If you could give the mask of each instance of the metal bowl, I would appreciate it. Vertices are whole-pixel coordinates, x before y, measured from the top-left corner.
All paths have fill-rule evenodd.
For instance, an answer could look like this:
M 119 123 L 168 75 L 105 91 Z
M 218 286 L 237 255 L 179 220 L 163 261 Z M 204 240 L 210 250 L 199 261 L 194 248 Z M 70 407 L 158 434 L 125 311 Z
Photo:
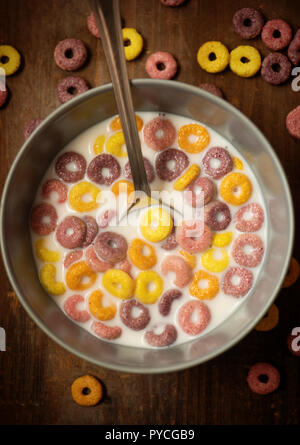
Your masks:
M 120 371 L 143 373 L 155 373 L 175 371 L 199 364 L 220 354 L 242 339 L 256 324 L 264 314 L 278 293 L 287 270 L 290 259 L 294 232 L 293 210 L 289 188 L 282 168 L 271 146 L 255 125 L 240 112 L 227 102 L 200 89 L 179 82 L 141 79 L 132 82 L 133 99 L 136 111 L 160 111 L 173 113 L 204 122 L 230 141 L 248 161 L 259 182 L 265 203 L 268 228 L 266 253 L 261 271 L 251 292 L 233 314 L 208 334 L 184 344 L 160 350 L 127 347 L 101 341 L 69 320 L 41 287 L 35 265 L 31 246 L 29 226 L 29 214 L 36 191 L 49 165 L 60 150 L 77 135 L 91 126 L 116 114 L 117 110 L 111 84 L 92 89 L 60 107 L 48 117 L 44 121 L 25 143 L 16 158 L 10 171 L 4 188 L 1 206 L 1 237 L 2 251 L 7 274 L 20 301 L 28 313 L 41 329 L 60 345 L 78 356 L 95 364 Z

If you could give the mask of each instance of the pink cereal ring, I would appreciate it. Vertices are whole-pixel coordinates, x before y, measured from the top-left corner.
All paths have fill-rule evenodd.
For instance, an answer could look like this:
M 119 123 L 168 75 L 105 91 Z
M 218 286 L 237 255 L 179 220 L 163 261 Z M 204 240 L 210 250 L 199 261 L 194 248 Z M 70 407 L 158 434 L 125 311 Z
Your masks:
M 250 389 L 254 392 L 258 394 L 265 395 L 273 392 L 279 387 L 280 381 L 280 373 L 275 367 L 268 363 L 261 362 L 257 363 L 250 368 L 247 378 L 247 382 Z
M 176 228 L 173 224 L 173 228 L 171 233 L 164 241 L 161 245 L 161 248 L 168 251 L 172 250 L 176 248 L 178 244 L 176 238 Z
M 123 236 L 114 232 L 106 231 L 98 235 L 95 241 L 94 245 L 95 251 L 99 257 L 103 260 L 108 262 L 117 263 L 123 260 L 126 256 L 128 246 L 126 238 Z
M 207 249 L 211 244 L 212 235 L 211 231 L 207 225 L 201 221 L 197 221 L 187 221 L 177 228 L 177 232 L 176 237 L 178 244 L 185 250 L 190 253 L 196 253 L 201 252 Z
M 85 64 L 88 54 L 86 47 L 82 41 L 77 39 L 72 38 L 68 38 L 59 42 L 56 46 L 54 53 L 54 58 L 57 66 L 63 70 L 69 71 L 73 71 L 78 69 Z
M 232 267 L 227 270 L 224 276 L 222 282 L 222 289 L 226 295 L 230 295 L 237 298 L 241 297 L 247 294 L 251 287 L 253 282 L 253 275 L 251 271 L 247 269 L 238 267 Z M 233 278 L 238 279 L 237 283 L 233 283 Z
M 189 301 L 181 306 L 178 313 L 178 321 L 180 326 L 183 331 L 189 335 L 195 336 L 199 334 L 204 330 L 205 330 L 209 323 L 211 318 L 211 314 L 209 309 L 207 305 L 199 300 L 193 300 Z M 198 320 L 197 322 L 192 321 L 192 317 L 195 311 L 197 312 Z
M 171 121 L 165 118 L 160 117 L 156 117 L 147 123 L 144 127 L 143 132 L 145 141 L 147 145 L 151 148 L 156 151 L 160 151 L 171 146 L 174 142 L 176 137 L 176 130 Z
M 105 228 L 109 226 L 109 224 L 111 221 L 116 215 L 116 211 L 113 209 L 108 209 L 104 211 L 98 216 L 97 217 L 97 222 L 100 228 Z
M 68 216 L 57 226 L 56 236 L 57 240 L 62 246 L 66 248 L 71 249 L 77 248 L 82 246 L 84 241 L 86 238 L 86 234 L 87 230 L 86 223 L 81 219 L 75 216 Z
M 130 300 L 122 303 L 120 307 L 120 319 L 125 325 L 131 329 L 136 331 L 144 329 L 150 321 L 150 314 L 148 309 L 144 305 L 139 302 L 135 300 Z M 133 316 L 133 309 L 138 310 L 139 314 L 138 316 Z
M 280 50 L 286 47 L 290 42 L 292 38 L 292 30 L 289 24 L 284 21 L 280 19 L 275 19 L 273 20 L 269 20 L 264 26 L 261 35 L 262 40 L 267 47 L 274 51 Z
M 0 108 L 6 103 L 8 96 L 8 90 L 5 84 L 0 80 Z M 26 137 L 25 138 L 26 140 Z
M 89 266 L 94 272 L 99 273 L 104 272 L 112 268 L 113 268 L 113 264 L 109 262 L 99 259 L 95 251 L 93 246 L 90 246 L 86 251 L 86 259 Z
M 163 347 L 168 346 L 172 344 L 176 341 L 177 337 L 177 331 L 174 325 L 168 324 L 164 327 L 163 333 L 159 334 L 155 334 L 154 329 L 150 330 L 145 333 L 145 339 L 148 344 L 155 347 Z
M 91 326 L 92 331 L 99 337 L 105 339 L 109 340 L 113 340 L 118 338 L 120 337 L 122 333 L 122 329 L 118 326 L 109 326 L 99 321 L 94 321 Z
M 166 316 L 170 313 L 171 309 L 172 303 L 174 300 L 179 298 L 182 296 L 182 292 L 180 290 L 174 289 L 170 289 L 164 293 L 160 299 L 158 306 L 159 311 L 161 315 Z
M 228 151 L 221 147 L 216 146 L 209 149 L 206 153 L 202 161 L 204 168 L 205 173 L 215 179 L 219 179 L 228 173 L 232 171 L 233 167 L 233 161 L 231 156 Z
M 84 177 L 86 169 L 86 162 L 85 158 L 81 154 L 74 152 L 64 152 L 57 160 L 55 166 L 55 170 L 58 177 L 64 181 L 70 183 L 78 182 Z M 67 167 L 71 164 L 75 165 L 76 170 L 72 170 Z
M 72 295 L 65 301 L 64 305 L 64 309 L 68 316 L 74 320 L 82 323 L 87 322 L 90 318 L 90 314 L 85 310 L 79 310 L 77 309 L 77 305 L 84 302 L 84 297 L 80 295 Z
M 31 227 L 33 231 L 39 235 L 44 236 L 49 234 L 55 230 L 57 223 L 58 216 L 56 210 L 51 204 L 43 203 L 35 206 L 32 211 L 31 216 Z
M 83 254 L 83 251 L 81 250 L 74 250 L 76 251 L 72 251 L 67 254 L 64 260 L 64 266 L 65 268 L 69 268 L 73 263 L 78 261 L 82 258 Z
M 100 35 L 97 23 L 95 16 L 93 12 L 91 12 L 87 19 L 87 25 L 88 29 L 94 37 L 100 39 Z
M 209 203 L 212 199 L 215 193 L 215 187 L 214 182 L 210 179 L 206 177 L 200 177 L 193 182 L 184 192 L 184 197 L 189 204 L 194 207 L 201 207 Z
M 86 225 L 86 234 L 84 242 L 82 244 L 83 248 L 88 246 L 93 242 L 95 238 L 98 233 L 99 228 L 95 218 L 91 216 L 87 215 L 86 215 L 82 218 Z
M 236 229 L 243 232 L 252 232 L 257 231 L 261 228 L 264 221 L 264 213 L 262 207 L 257 203 L 251 203 L 239 209 L 234 218 L 236 225 Z
M 190 281 L 192 277 L 192 273 L 190 265 L 182 258 L 176 255 L 169 255 L 162 261 L 161 266 L 161 271 L 163 275 L 167 275 L 170 271 L 175 273 L 175 277 L 174 284 L 181 288 L 185 287 Z
M 151 78 L 164 79 L 172 79 L 175 75 L 177 71 L 177 63 L 173 55 L 167 52 L 158 51 L 154 53 L 149 56 L 146 62 L 146 66 L 145 67 L 146 71 Z
M 33 119 L 27 123 L 24 129 L 24 139 L 26 140 L 36 128 L 40 125 L 43 120 L 44 119 Z
M 48 199 L 53 192 L 57 193 L 58 196 L 57 203 L 62 203 L 66 202 L 67 198 L 67 194 L 68 190 L 65 184 L 61 181 L 57 179 L 50 179 L 43 184 L 42 189 L 42 194 L 43 198 Z
M 132 265 L 131 265 L 130 261 L 126 258 L 120 262 L 116 265 L 116 268 L 121 270 L 125 272 L 130 275 Z
M 242 234 L 237 237 L 234 242 L 232 251 L 232 255 L 237 264 L 247 267 L 256 267 L 261 262 L 264 252 L 264 245 L 262 239 L 258 235 L 250 234 Z M 245 253 L 245 248 L 249 246 L 253 250 L 249 253 Z

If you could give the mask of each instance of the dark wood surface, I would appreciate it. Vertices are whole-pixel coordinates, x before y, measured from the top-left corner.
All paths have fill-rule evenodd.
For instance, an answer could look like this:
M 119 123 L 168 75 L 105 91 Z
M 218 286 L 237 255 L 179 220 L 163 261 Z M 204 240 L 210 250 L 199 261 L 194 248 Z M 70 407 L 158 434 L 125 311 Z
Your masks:
M 149 376 L 124 374 L 102 369 L 81 360 L 67 352 L 50 340 L 31 320 L 17 301 L 1 265 L 0 324 L 7 332 L 7 352 L 0 352 L 0 424 L 246 424 L 300 424 L 300 359 L 291 355 L 286 347 L 286 337 L 290 329 L 300 324 L 299 284 L 281 291 L 277 299 L 280 315 L 279 325 L 270 332 L 252 332 L 236 346 L 221 356 L 203 365 L 177 373 Z M 300 24 L 300 3 L 296 1 L 189 0 L 183 8 L 164 8 L 158 0 L 121 0 L 124 25 L 138 29 L 144 37 L 145 47 L 143 54 L 135 61 L 128 63 L 129 77 L 147 77 L 144 67 L 148 54 L 158 50 L 171 51 L 179 61 L 180 68 L 176 79 L 195 85 L 205 82 L 214 82 L 223 89 L 227 99 L 254 121 L 270 141 L 282 162 L 290 183 L 297 215 L 300 207 L 299 143 L 287 134 L 284 123 L 286 114 L 299 103 L 300 92 L 292 91 L 290 82 L 278 87 L 267 84 L 259 75 L 251 79 L 239 78 L 229 71 L 216 75 L 210 75 L 201 70 L 196 61 L 196 53 L 200 45 L 207 40 L 221 40 L 231 49 L 245 42 L 234 33 L 231 24 L 233 13 L 242 6 L 256 6 L 269 18 L 281 18 L 287 20 L 295 30 Z M 83 40 L 89 48 L 90 56 L 89 63 L 75 74 L 84 76 L 93 87 L 108 82 L 109 78 L 101 45 L 87 30 L 86 20 L 89 10 L 87 1 L 75 0 L 0 0 L 0 44 L 13 44 L 23 55 L 23 66 L 19 73 L 9 78 L 7 82 L 11 93 L 8 105 L 0 111 L 1 188 L 13 160 L 23 142 L 23 129 L 26 122 L 35 117 L 44 117 L 60 105 L 55 93 L 58 81 L 68 74 L 56 67 L 53 58 L 53 50 L 58 41 L 68 37 L 75 37 Z M 259 396 L 251 393 L 245 381 L 249 367 L 257 361 L 268 361 L 278 367 L 282 375 L 282 383 L 278 391 L 268 396 Z M 75 378 L 89 372 L 100 378 L 106 387 L 107 395 L 99 406 L 92 408 L 81 408 L 71 400 L 70 385 Z M 248 43 L 257 47 L 264 57 L 269 52 L 259 38 Z M 296 232 L 296 246 L 300 243 Z M 295 256 L 300 256 L 295 246 Z

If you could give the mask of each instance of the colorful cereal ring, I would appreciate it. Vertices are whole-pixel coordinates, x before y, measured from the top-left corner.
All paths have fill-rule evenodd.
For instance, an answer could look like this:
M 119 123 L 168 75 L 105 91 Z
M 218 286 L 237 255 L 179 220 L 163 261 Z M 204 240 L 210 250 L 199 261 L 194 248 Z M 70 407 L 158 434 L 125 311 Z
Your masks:
M 185 250 L 189 253 L 196 253 L 201 252 L 207 249 L 210 245 L 212 236 L 211 231 L 208 226 L 201 221 L 192 220 L 183 222 L 182 225 L 177 228 L 177 232 L 176 237 L 178 244 Z
M 225 45 L 220 42 L 216 41 L 208 41 L 201 46 L 198 51 L 197 56 L 197 60 L 201 68 L 206 71 L 210 73 L 217 73 L 223 71 L 227 66 L 229 62 L 229 54 L 228 50 Z
M 145 304 L 152 304 L 156 302 L 160 296 L 163 291 L 163 287 L 164 287 L 162 279 L 158 273 L 154 271 L 143 271 L 145 272 L 140 272 L 136 279 L 136 287 L 135 294 L 137 299 L 141 302 Z M 151 284 L 154 288 L 150 290 L 149 287 Z
M 129 61 L 133 60 L 138 57 L 141 52 L 143 48 L 143 39 L 141 35 L 133 28 L 123 28 L 122 31 L 124 46 L 126 60 Z
M 123 131 L 120 131 L 110 136 L 106 143 L 106 151 L 112 155 L 119 157 L 126 157 L 128 156 Z
M 80 261 L 71 265 L 66 274 L 66 283 L 68 287 L 72 290 L 83 290 L 87 289 L 92 286 L 95 282 L 97 278 L 97 274 L 91 269 L 85 261 Z M 84 278 L 89 278 L 86 282 Z
M 94 321 L 91 326 L 92 332 L 99 337 L 105 339 L 110 340 L 114 340 L 120 337 L 122 333 L 122 329 L 118 326 L 110 326 L 106 325 L 100 321 Z
M 46 264 L 41 268 L 40 273 L 40 279 L 41 283 L 47 292 L 53 295 L 61 295 L 65 293 L 66 289 L 64 284 L 65 283 L 56 281 L 56 267 L 52 264 Z
M 247 202 L 250 197 L 252 193 L 252 186 L 251 182 L 247 176 L 242 173 L 235 172 L 229 174 L 221 181 L 220 188 L 220 193 L 222 198 L 228 203 L 233 205 L 238 206 Z M 236 189 L 238 193 L 235 193 Z
M 213 275 L 201 270 L 199 270 L 193 275 L 193 279 L 189 289 L 191 295 L 196 297 L 201 300 L 208 299 L 213 299 L 218 294 L 219 290 L 219 281 L 217 276 Z M 207 287 L 199 287 L 199 281 L 204 279 L 207 283 Z
M 187 188 L 188 187 L 190 183 L 194 181 L 200 174 L 201 170 L 199 166 L 195 164 L 192 164 L 186 171 L 183 175 L 176 180 L 173 186 L 174 190 L 181 191 Z
M 145 341 L 150 345 L 154 347 L 164 347 L 169 346 L 175 342 L 177 338 L 177 331 L 174 325 L 170 324 L 167 324 L 164 328 L 162 332 L 163 333 L 157 334 L 155 333 L 154 329 L 150 330 L 145 333 Z
M 69 192 L 69 202 L 72 208 L 76 211 L 80 212 L 80 213 L 92 211 L 98 207 L 97 199 L 100 192 L 99 188 L 90 182 L 86 181 L 82 181 L 84 182 L 80 182 L 72 187 Z M 88 194 L 92 198 L 88 201 L 85 201 L 81 198 Z
M 274 303 L 269 309 L 267 313 L 260 321 L 256 326 L 255 329 L 258 331 L 268 331 L 273 329 L 278 324 L 279 318 L 279 311 L 276 305 Z
M 239 76 L 248 78 L 253 76 L 257 73 L 260 68 L 261 64 L 261 57 L 259 51 L 255 48 L 251 46 L 247 45 L 241 45 L 231 51 L 230 56 L 230 68 L 233 72 Z
M 224 249 L 217 249 L 211 248 L 206 251 L 206 252 L 202 254 L 201 259 L 202 264 L 204 268 L 211 272 L 212 272 L 216 273 L 221 272 L 227 268 L 229 264 L 229 256 L 226 250 Z M 221 253 L 222 257 L 223 258 L 217 260 L 216 255 Z
M 76 379 L 73 383 L 71 389 L 73 399 L 78 405 L 83 406 L 94 406 L 98 404 L 103 396 L 103 391 L 101 383 L 94 377 L 89 375 L 85 375 Z
M 268 363 L 260 362 L 262 363 L 257 363 L 250 368 L 247 378 L 247 382 L 250 389 L 254 392 L 258 394 L 265 395 L 273 392 L 279 387 L 280 381 L 280 373 L 275 367 Z
M 154 242 L 159 242 L 163 240 L 169 236 L 172 230 L 173 226 L 173 222 L 171 217 L 169 213 L 160 207 L 152 207 L 143 213 L 140 222 L 140 229 L 143 237 L 149 241 Z
M 122 126 L 120 117 L 118 116 L 117 116 L 111 121 L 109 126 L 111 131 L 117 131 L 122 130 Z M 136 118 L 136 122 L 138 130 L 139 131 L 141 131 L 142 128 L 144 123 L 143 122 L 142 118 L 140 116 L 136 114 L 135 116 Z
M 123 302 L 120 306 L 120 317 L 122 322 L 128 327 L 133 330 L 138 331 L 143 329 L 147 326 L 150 321 L 150 316 L 149 309 L 137 301 L 132 299 L 128 301 Z M 137 310 L 140 314 L 137 316 L 133 316 L 133 310 Z
M 174 285 L 175 285 L 181 288 L 185 287 L 192 279 L 192 273 L 191 268 L 189 264 L 186 260 L 182 258 L 177 255 L 167 255 L 163 260 L 161 264 L 161 271 L 163 275 L 167 275 L 170 271 L 171 272 L 175 273 Z
M 76 294 L 67 298 L 67 300 L 65 301 L 63 306 L 64 310 L 71 319 L 78 322 L 83 323 L 87 322 L 90 318 L 90 314 L 85 310 L 78 310 L 77 306 L 84 303 L 84 297 L 80 295 Z
M 4 69 L 6 77 L 7 76 L 9 76 L 13 74 L 19 69 L 21 62 L 21 57 L 19 53 L 16 49 L 9 45 L 0 45 L 0 68 Z
M 291 286 L 296 282 L 299 277 L 300 273 L 300 266 L 297 260 L 293 257 L 291 260 L 288 272 L 286 276 L 282 286 L 283 288 L 287 288 Z
M 132 278 L 125 272 L 119 269 L 110 269 L 104 273 L 102 279 L 102 283 L 105 289 L 110 293 L 116 297 L 122 299 L 129 299 L 133 295 L 134 289 L 134 282 Z
M 182 330 L 189 335 L 194 336 L 199 334 L 205 330 L 209 323 L 211 318 L 211 314 L 208 307 L 205 303 L 195 300 L 190 301 L 181 306 L 178 313 L 178 322 Z M 195 311 L 197 313 L 198 319 L 196 322 L 192 321 L 193 315 Z
M 112 319 L 115 317 L 117 310 L 116 305 L 113 304 L 108 306 L 103 306 L 102 303 L 103 297 L 103 293 L 99 290 L 94 290 L 90 295 L 88 300 L 89 310 L 92 315 L 99 320 L 104 321 Z
M 198 124 L 190 124 L 180 127 L 178 133 L 178 145 L 184 150 L 189 153 L 193 154 L 201 152 L 205 148 L 206 148 L 210 141 L 210 137 L 209 133 L 206 128 Z M 192 143 L 190 139 L 192 137 L 196 137 L 196 141 L 192 141 Z
M 58 251 L 54 251 L 50 250 L 45 247 L 45 240 L 43 239 L 37 239 L 35 243 L 35 251 L 37 258 L 44 262 L 55 262 L 59 261 L 60 257 L 60 253 Z
M 176 289 L 168 289 L 162 296 L 158 304 L 158 308 L 161 315 L 166 316 L 170 313 L 171 309 L 172 302 L 176 299 L 180 298 L 182 296 L 182 292 L 180 290 Z
M 141 270 L 145 270 L 150 269 L 155 266 L 157 262 L 157 258 L 154 247 L 140 239 L 136 238 L 130 243 L 128 253 L 129 257 L 132 263 Z

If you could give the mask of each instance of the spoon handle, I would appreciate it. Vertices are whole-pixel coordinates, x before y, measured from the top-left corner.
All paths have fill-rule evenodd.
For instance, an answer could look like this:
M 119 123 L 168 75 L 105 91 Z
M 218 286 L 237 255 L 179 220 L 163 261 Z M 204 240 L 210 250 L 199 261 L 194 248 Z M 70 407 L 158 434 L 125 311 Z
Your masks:
M 136 122 L 129 81 L 127 72 L 121 26 L 121 22 L 119 4 L 119 0 L 89 0 L 100 30 L 101 38 L 114 90 L 115 97 L 121 121 L 127 149 L 135 190 L 145 192 L 149 197 L 150 193 L 150 189 L 146 174 Z

